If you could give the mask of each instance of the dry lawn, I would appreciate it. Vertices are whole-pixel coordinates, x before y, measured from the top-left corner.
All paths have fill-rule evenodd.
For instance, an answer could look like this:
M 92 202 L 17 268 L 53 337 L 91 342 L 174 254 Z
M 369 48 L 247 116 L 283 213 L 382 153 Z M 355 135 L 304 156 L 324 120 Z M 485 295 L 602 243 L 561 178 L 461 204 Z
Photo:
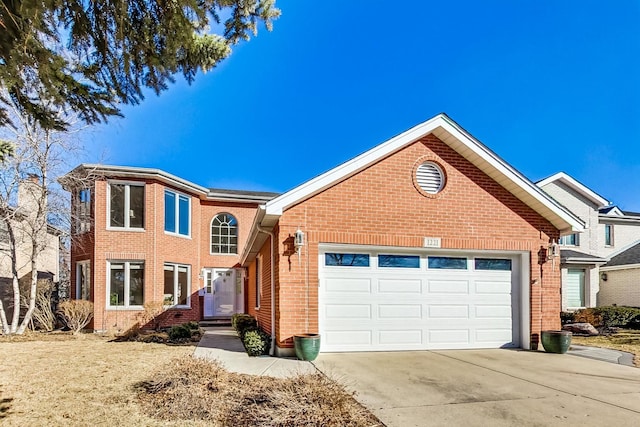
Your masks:
M 27 338 L 0 338 L 0 425 L 15 426 L 235 426 L 265 425 L 294 426 L 304 425 L 365 426 L 381 425 L 340 385 L 320 375 L 308 375 L 286 380 L 229 373 L 216 364 L 190 358 L 194 346 L 173 346 L 136 342 L 109 342 L 108 338 L 91 335 L 73 336 L 51 334 Z
M 635 354 L 634 363 L 636 367 L 640 367 L 640 330 L 619 330 L 616 334 L 605 336 L 586 337 L 572 336 L 572 342 L 573 344 L 607 348 L 623 351 Z

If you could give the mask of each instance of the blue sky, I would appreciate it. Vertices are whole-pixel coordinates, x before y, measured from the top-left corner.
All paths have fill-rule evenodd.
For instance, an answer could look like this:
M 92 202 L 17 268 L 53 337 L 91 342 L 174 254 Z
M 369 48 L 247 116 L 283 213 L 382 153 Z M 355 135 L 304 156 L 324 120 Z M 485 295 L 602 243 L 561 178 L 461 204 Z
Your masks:
M 159 168 L 204 186 L 284 192 L 443 111 L 534 182 L 562 170 L 626 210 L 640 210 L 640 1 L 609 2 L 576 0 L 527 2 L 513 1 L 402 1 L 394 8 L 381 1 L 324 1 L 276 0 L 283 16 L 275 22 L 273 32 L 262 31 L 252 40 L 234 48 L 233 54 L 211 73 L 201 74 L 190 87 L 178 76 L 176 84 L 158 97 L 150 93 L 141 105 L 122 109 L 126 117 L 93 128 L 84 136 L 88 153 L 84 161 Z

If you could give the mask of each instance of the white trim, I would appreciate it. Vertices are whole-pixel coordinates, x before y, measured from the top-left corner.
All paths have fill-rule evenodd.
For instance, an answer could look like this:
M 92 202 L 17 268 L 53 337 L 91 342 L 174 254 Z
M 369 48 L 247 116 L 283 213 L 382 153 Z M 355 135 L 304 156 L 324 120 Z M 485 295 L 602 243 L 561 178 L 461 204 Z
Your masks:
M 621 265 L 605 267 L 600 267 L 600 271 L 613 271 L 618 270 L 633 269 L 640 268 L 640 264 L 628 264 L 624 265 Z
M 191 202 L 192 196 L 166 187 L 165 186 L 163 194 L 163 207 L 165 208 L 163 211 L 163 229 L 165 234 L 177 237 L 187 238 L 191 239 L 192 225 L 192 204 Z M 166 192 L 173 193 L 175 196 L 175 204 L 174 208 L 175 222 L 175 232 L 168 231 L 165 229 L 166 225 Z M 188 212 L 189 216 L 188 227 L 188 232 L 186 235 L 179 232 L 180 217 L 179 202 L 181 196 L 187 198 L 188 204 Z
M 463 130 L 444 114 L 440 114 L 422 123 L 346 162 L 300 185 L 265 204 L 267 215 L 279 216 L 289 207 L 302 201 L 330 187 L 424 136 L 433 133 L 462 155 L 461 147 L 451 146 L 457 140 L 466 149 L 464 157 L 482 169 L 492 169 L 516 186 L 511 189 L 506 189 L 551 222 L 562 232 L 579 232 L 584 230 L 584 224 L 580 219 L 560 205 L 538 187 L 514 169 L 481 143 Z M 455 140 L 451 141 L 447 136 Z
M 536 183 L 540 187 L 542 187 L 556 181 L 560 181 L 564 183 L 580 194 L 587 198 L 598 206 L 598 208 L 609 206 L 610 202 L 570 176 L 563 172 L 559 172 Z
M 107 260 L 106 279 L 106 310 L 142 310 L 144 305 L 129 305 L 130 297 L 130 264 L 141 264 L 146 277 L 146 263 L 142 260 Z M 110 299 L 111 283 L 111 264 L 113 263 L 124 264 L 124 305 L 111 305 Z M 143 301 L 144 299 L 144 290 L 148 278 L 144 277 L 143 282 Z
M 163 262 L 163 307 L 168 308 L 187 309 L 191 308 L 191 265 L 187 264 L 178 263 L 170 262 Z M 177 304 L 172 304 L 164 305 L 164 275 L 165 267 L 173 267 L 173 291 L 174 301 L 175 303 L 177 292 L 179 289 L 179 285 L 178 276 L 179 278 L 178 269 L 180 267 L 187 267 L 187 302 L 185 305 Z
M 106 203 L 106 229 L 110 231 L 125 231 L 144 232 L 145 230 L 146 212 L 146 182 L 140 181 L 107 180 Z M 130 216 L 125 214 L 130 211 L 130 186 L 137 186 L 143 188 L 143 227 L 129 227 L 130 219 Z M 124 210 L 123 215 L 124 227 L 111 226 L 111 185 L 124 185 Z
M 76 292 L 75 294 L 77 299 L 87 300 L 91 301 L 92 290 L 91 269 L 91 260 L 82 260 L 76 262 Z M 81 281 L 80 279 L 84 276 L 80 273 L 84 266 L 88 270 L 86 275 L 88 282 L 88 295 L 86 299 L 82 293 Z

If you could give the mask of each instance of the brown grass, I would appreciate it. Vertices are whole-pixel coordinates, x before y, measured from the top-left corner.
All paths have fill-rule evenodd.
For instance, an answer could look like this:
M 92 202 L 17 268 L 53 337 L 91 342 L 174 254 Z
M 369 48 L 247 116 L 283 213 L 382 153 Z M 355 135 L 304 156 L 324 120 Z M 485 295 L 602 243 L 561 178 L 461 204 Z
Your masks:
M 189 357 L 183 357 L 172 361 L 169 365 L 157 371 L 151 379 L 138 384 L 140 398 L 146 413 L 156 418 L 169 421 L 192 420 L 207 421 L 216 426 L 367 426 L 381 425 L 379 421 L 363 408 L 341 384 L 321 374 L 307 374 L 285 379 L 252 376 L 228 372 L 217 364 Z
M 605 336 L 586 337 L 572 336 L 572 344 L 608 348 L 628 352 L 635 355 L 634 364 L 638 367 L 640 367 L 640 330 L 619 330 L 616 334 Z
M 286 380 L 229 373 L 216 364 L 190 358 L 194 347 L 134 342 L 111 342 L 109 338 L 86 334 L 75 337 L 70 334 L 32 334 L 20 337 L 0 337 L 0 426 L 76 426 L 99 425 L 172 426 L 254 426 L 308 426 L 315 425 L 366 426 L 381 425 L 341 385 L 320 375 L 308 375 Z

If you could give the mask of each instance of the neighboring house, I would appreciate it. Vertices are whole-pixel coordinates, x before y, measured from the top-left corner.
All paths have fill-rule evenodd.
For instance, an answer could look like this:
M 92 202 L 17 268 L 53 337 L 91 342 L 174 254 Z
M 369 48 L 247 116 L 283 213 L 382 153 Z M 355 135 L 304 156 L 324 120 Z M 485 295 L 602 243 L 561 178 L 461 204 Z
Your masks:
M 636 307 L 640 307 L 640 241 L 629 248 L 620 252 L 616 255 L 611 257 L 610 261 L 601 268 L 601 289 L 598 299 L 598 303 L 603 306 L 616 305 L 620 305 Z
M 364 351 L 459 348 L 535 347 L 541 330 L 560 328 L 560 262 L 549 251 L 561 236 L 584 230 L 584 223 L 445 115 L 441 114 L 281 195 L 205 189 L 159 170 L 82 164 L 69 174 L 95 175 L 92 188 L 72 188 L 74 210 L 87 212 L 87 224 L 74 227 L 85 244 L 72 247 L 73 275 L 77 285 L 74 293 L 95 301 L 95 329 L 131 326 L 142 312 L 144 303 L 160 299 L 167 303 L 166 324 L 243 311 L 256 316 L 262 328 L 274 336 L 274 354 L 291 355 L 294 334 L 321 332 L 323 351 Z
M 562 310 L 575 310 L 581 308 L 608 305 L 608 298 L 603 298 L 608 292 L 606 288 L 611 287 L 618 276 L 614 274 L 614 281 L 602 279 L 603 266 L 608 262 L 610 257 L 627 248 L 640 240 L 640 214 L 631 212 L 622 211 L 597 193 L 563 172 L 560 172 L 538 182 L 537 185 L 557 201 L 579 217 L 587 225 L 583 232 L 564 236 L 559 240 L 562 272 Z
M 238 262 L 258 206 L 277 195 L 273 193 L 208 189 L 156 169 L 82 164 L 60 180 L 72 196 L 73 223 L 72 228 L 71 269 L 72 297 L 94 301 L 94 318 L 91 327 L 96 330 L 124 330 L 141 321 L 145 306 L 164 304 L 166 310 L 158 321 L 162 326 L 206 318 L 227 317 L 245 310 L 244 271 Z
M 29 218 L 37 208 L 36 199 L 41 195 L 41 188 L 37 177 L 30 177 L 19 183 L 18 187 L 17 202 L 16 206 L 11 208 L 7 214 L 10 219 L 16 240 L 16 265 L 19 282 L 25 286 L 31 282 L 31 260 L 32 246 L 29 237 L 31 233 Z M 38 279 L 45 279 L 55 282 L 59 281 L 60 261 L 60 238 L 63 232 L 52 225 L 48 225 L 43 250 L 38 253 L 37 260 Z M 13 276 L 11 264 L 11 255 L 7 225 L 0 220 L 0 296 L 6 311 L 8 321 L 10 321 L 13 311 Z

